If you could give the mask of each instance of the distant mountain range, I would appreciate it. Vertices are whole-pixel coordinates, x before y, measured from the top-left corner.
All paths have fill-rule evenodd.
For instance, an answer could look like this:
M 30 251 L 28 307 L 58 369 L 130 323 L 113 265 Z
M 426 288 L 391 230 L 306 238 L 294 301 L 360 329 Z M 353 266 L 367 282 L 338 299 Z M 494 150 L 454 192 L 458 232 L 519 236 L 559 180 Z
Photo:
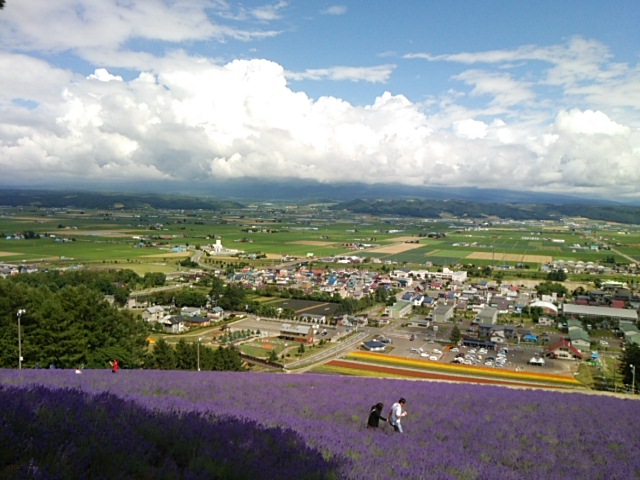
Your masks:
M 212 196 L 242 200 L 282 201 L 322 199 L 345 201 L 361 198 L 390 199 L 410 198 L 440 200 L 463 200 L 477 202 L 515 203 L 581 204 L 600 205 L 617 205 L 621 203 L 600 199 L 587 199 L 569 195 L 526 191 L 468 187 L 431 187 L 388 184 L 335 183 L 329 184 L 316 182 L 292 180 L 279 182 L 254 180 L 235 180 L 218 183 L 212 186 L 190 184 L 188 191 Z M 178 191 L 165 188 L 159 191 Z
M 110 209 L 115 208 L 203 209 L 222 210 L 241 208 L 247 203 L 255 201 L 309 203 L 332 203 L 332 209 L 380 215 L 399 215 L 429 218 L 466 217 L 476 218 L 493 217 L 517 219 L 556 219 L 560 217 L 579 217 L 623 223 L 640 224 L 640 207 L 599 199 L 587 199 L 567 195 L 507 190 L 460 187 L 412 187 L 396 185 L 324 184 L 309 182 L 267 182 L 241 180 L 209 185 L 195 183 L 187 186 L 173 183 L 162 186 L 148 184 L 143 187 L 168 193 L 131 193 L 142 189 L 141 185 L 129 184 L 130 192 L 110 192 L 71 190 L 3 188 L 0 192 L 0 205 L 13 206 L 69 207 Z
M 556 204 L 510 203 L 501 203 L 458 200 L 385 199 L 381 200 L 363 200 L 359 199 L 332 205 L 331 210 L 342 210 L 379 216 L 408 216 L 422 218 L 458 218 L 489 219 L 496 218 L 518 220 L 555 220 L 565 217 L 581 217 L 596 220 L 632 224 L 640 224 L 640 208 L 621 205 L 590 205 L 575 203 Z
M 20 206 L 27 207 L 61 208 L 96 209 L 110 210 L 115 209 L 178 209 L 191 210 L 204 209 L 216 211 L 229 209 L 242 208 L 243 204 L 230 200 L 221 200 L 184 195 L 144 193 L 94 192 L 80 191 L 38 190 L 16 189 L 1 189 L 0 194 L 0 205 L 16 207 Z

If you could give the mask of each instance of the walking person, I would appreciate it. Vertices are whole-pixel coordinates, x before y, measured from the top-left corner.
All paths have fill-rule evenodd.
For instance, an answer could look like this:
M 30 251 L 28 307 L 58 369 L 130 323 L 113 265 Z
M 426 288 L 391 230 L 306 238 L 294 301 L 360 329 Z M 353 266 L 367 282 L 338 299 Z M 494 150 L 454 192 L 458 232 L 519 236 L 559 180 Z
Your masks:
M 391 410 L 389 416 L 389 422 L 393 427 L 396 432 L 403 433 L 403 427 L 402 429 L 401 419 L 407 415 L 407 411 L 403 409 L 407 401 L 403 398 L 400 398 L 397 402 L 392 405 Z
M 380 420 L 387 422 L 387 418 L 382 416 L 382 412 L 384 404 L 380 402 L 371 407 L 370 413 L 367 422 L 367 428 L 378 428 Z

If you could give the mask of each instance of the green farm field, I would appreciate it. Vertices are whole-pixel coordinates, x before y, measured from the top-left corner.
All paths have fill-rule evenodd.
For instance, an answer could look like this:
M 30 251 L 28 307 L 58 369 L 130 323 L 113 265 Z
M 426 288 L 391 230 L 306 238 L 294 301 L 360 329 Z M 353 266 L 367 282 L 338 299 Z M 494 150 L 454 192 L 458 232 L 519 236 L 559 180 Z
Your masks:
M 203 211 L 93 211 L 38 209 L 27 210 L 3 208 L 0 212 L 0 261 L 12 263 L 31 262 L 55 266 L 81 263 L 96 266 L 124 265 L 139 272 L 178 270 L 178 262 L 192 253 L 193 249 L 212 243 L 219 237 L 225 247 L 251 253 L 268 254 L 268 260 L 258 264 L 271 264 L 283 255 L 320 258 L 344 254 L 376 258 L 384 262 L 422 266 L 429 262 L 438 265 L 450 265 L 456 263 L 481 265 L 526 263 L 536 270 L 546 259 L 594 262 L 611 257 L 620 262 L 640 261 L 640 229 L 636 226 L 621 227 L 595 223 L 588 231 L 569 228 L 559 222 L 523 227 L 488 226 L 474 229 L 457 227 L 448 221 L 435 222 L 401 218 L 385 219 L 329 213 L 327 219 L 312 209 L 295 209 L 290 213 L 284 209 L 277 215 L 249 209 L 222 213 Z M 24 232 L 53 235 L 74 241 L 63 242 L 48 238 L 17 240 L 6 238 Z M 208 262 L 228 263 L 238 261 L 232 257 L 209 257 Z M 140 238 L 153 239 L 157 246 L 139 248 Z M 191 252 L 177 255 L 170 250 L 176 246 L 191 247 Z M 612 250 L 592 250 L 591 244 L 611 244 Z M 347 248 L 346 244 L 368 244 L 374 247 L 355 250 Z M 446 237 L 428 238 L 427 234 L 433 232 L 446 233 Z

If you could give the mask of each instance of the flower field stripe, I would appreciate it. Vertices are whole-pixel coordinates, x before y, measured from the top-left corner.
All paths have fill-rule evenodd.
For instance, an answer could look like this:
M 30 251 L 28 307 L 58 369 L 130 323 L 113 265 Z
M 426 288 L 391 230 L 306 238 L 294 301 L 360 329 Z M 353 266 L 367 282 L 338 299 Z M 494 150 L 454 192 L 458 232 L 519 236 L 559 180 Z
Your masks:
M 414 368 L 424 370 L 430 370 L 447 372 L 453 374 L 473 376 L 488 376 L 496 378 L 505 379 L 520 380 L 532 382 L 550 383 L 570 386 L 578 388 L 584 386 L 573 377 L 550 374 L 539 372 L 517 372 L 510 370 L 505 370 L 479 366 L 469 366 L 456 364 L 435 362 L 431 361 L 400 357 L 370 352 L 365 352 L 357 351 L 349 354 L 345 358 L 363 361 L 408 368 Z
M 411 379 L 426 379 L 466 383 L 470 383 L 538 388 L 568 388 L 556 385 L 548 385 L 496 379 L 488 377 L 478 377 L 451 375 L 435 372 L 419 370 L 413 370 L 387 366 L 343 360 L 334 360 L 313 371 L 348 375 L 374 377 L 379 377 L 382 375 L 385 377 Z
M 380 378 L 380 369 L 385 369 L 385 377 L 402 378 L 411 378 L 410 375 L 407 375 L 407 371 L 402 370 L 396 375 L 391 367 L 384 367 L 372 365 L 366 365 L 354 363 L 343 360 L 335 360 L 321 365 L 313 369 L 313 373 L 330 373 L 344 375 L 350 375 L 362 377 Z M 418 374 L 428 372 L 414 372 Z

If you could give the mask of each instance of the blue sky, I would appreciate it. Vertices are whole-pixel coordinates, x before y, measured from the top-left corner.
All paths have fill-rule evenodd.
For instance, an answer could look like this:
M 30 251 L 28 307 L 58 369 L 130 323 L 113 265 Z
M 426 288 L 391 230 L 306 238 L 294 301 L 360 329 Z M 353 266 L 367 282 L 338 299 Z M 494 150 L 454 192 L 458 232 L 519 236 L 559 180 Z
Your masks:
M 198 185 L 243 178 L 318 180 L 325 183 L 353 182 L 522 189 L 640 201 L 640 4 L 636 1 L 397 1 L 365 0 L 342 2 L 305 1 L 143 0 L 8 0 L 0 18 L 0 177 L 5 185 L 114 187 L 142 181 L 148 186 L 193 183 Z

